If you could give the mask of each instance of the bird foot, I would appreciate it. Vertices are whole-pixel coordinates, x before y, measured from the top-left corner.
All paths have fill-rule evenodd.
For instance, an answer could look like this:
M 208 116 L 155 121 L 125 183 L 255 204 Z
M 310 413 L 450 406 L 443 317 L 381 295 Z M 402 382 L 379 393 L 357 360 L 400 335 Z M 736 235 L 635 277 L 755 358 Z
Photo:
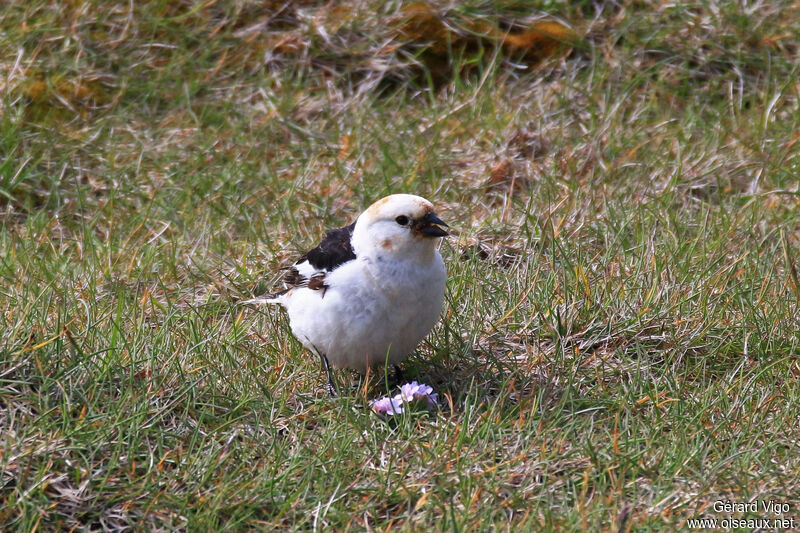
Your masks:
M 329 362 L 325 355 L 321 355 L 323 367 L 326 373 L 327 378 L 326 389 L 328 393 L 330 398 L 334 398 L 338 397 L 338 392 L 334 383 L 332 379 Z
M 398 385 L 405 379 L 405 374 L 399 365 L 396 364 L 393 366 L 394 370 L 394 378 L 396 381 Z
M 338 392 L 333 382 L 329 379 L 326 385 L 326 389 L 330 398 L 337 398 L 338 396 Z

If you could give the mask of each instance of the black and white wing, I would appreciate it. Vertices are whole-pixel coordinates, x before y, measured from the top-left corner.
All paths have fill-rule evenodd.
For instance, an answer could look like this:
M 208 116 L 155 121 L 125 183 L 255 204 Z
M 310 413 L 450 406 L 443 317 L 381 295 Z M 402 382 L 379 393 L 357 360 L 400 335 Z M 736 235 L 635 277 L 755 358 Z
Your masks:
M 328 287 L 325 283 L 325 276 L 340 266 L 356 258 L 351 243 L 355 222 L 345 227 L 329 231 L 319 245 L 301 256 L 295 264 L 288 268 L 283 280 L 288 290 L 300 287 L 307 287 L 313 290 L 324 290 Z

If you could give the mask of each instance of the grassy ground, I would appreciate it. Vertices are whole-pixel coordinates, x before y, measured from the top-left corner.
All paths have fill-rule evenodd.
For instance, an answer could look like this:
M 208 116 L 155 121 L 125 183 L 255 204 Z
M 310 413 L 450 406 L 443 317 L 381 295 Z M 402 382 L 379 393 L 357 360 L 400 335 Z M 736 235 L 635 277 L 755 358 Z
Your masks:
M 436 10 L 446 25 L 411 19 L 420 5 L 366 2 L 352 9 L 314 2 L 130 2 L 13 0 L 0 11 L 0 154 L 0 529 L 227 529 L 656 530 L 686 529 L 688 518 L 740 516 L 714 510 L 714 501 L 782 501 L 800 526 L 800 281 L 800 135 L 800 11 L 794 2 L 599 3 L 475 3 Z M 449 269 L 446 311 L 440 324 L 406 364 L 407 374 L 433 386 L 442 398 L 441 411 L 383 420 L 371 413 L 366 401 L 384 393 L 377 381 L 330 401 L 317 362 L 292 339 L 280 311 L 244 309 L 238 302 L 273 287 L 280 267 L 332 226 L 344 224 L 381 195 L 403 191 L 427 196 L 459 234 L 441 247 Z M 568 22 L 580 40 L 524 54 L 497 46 L 497 34 L 518 32 L 547 13 Z M 425 49 L 415 27 L 437 40 L 447 25 L 454 33 Z

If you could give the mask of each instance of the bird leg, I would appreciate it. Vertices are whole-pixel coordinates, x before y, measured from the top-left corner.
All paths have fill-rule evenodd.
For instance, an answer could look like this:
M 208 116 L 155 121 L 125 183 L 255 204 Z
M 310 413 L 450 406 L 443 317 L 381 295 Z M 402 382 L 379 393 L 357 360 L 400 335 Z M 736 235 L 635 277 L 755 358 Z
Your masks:
M 332 379 L 329 362 L 325 354 L 320 355 L 322 362 L 322 364 L 327 376 L 327 391 L 330 397 L 334 398 L 338 396 L 338 392 Z
M 394 372 L 394 377 L 398 385 L 404 380 L 405 376 L 404 372 L 403 371 L 400 367 L 399 365 L 395 364 L 394 366 L 393 364 Z

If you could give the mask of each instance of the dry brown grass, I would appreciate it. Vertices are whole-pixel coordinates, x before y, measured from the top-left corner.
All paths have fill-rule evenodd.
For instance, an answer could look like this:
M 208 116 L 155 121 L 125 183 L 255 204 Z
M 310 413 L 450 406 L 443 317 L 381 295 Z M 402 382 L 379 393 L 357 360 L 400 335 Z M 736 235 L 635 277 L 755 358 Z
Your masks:
M 696 516 L 718 517 L 710 506 L 718 499 L 787 501 L 797 516 L 798 303 L 797 252 L 800 248 L 797 52 L 800 18 L 793 3 L 571 4 L 546 14 L 524 3 L 470 4 L 274 2 L 58 2 L 11 3 L 2 13 L 1 86 L 0 161 L 0 527 L 19 529 L 448 529 L 675 530 Z M 398 190 L 427 195 L 458 234 L 442 247 L 449 266 L 448 305 L 442 322 L 407 365 L 408 374 L 433 385 L 443 398 L 441 412 L 385 422 L 371 415 L 360 391 L 331 403 L 321 391 L 317 365 L 289 336 L 281 313 L 244 311 L 236 302 L 271 288 L 282 266 L 329 227 L 347 222 L 374 199 Z

